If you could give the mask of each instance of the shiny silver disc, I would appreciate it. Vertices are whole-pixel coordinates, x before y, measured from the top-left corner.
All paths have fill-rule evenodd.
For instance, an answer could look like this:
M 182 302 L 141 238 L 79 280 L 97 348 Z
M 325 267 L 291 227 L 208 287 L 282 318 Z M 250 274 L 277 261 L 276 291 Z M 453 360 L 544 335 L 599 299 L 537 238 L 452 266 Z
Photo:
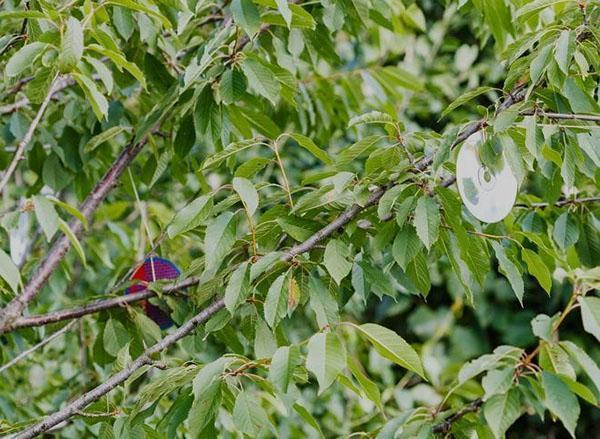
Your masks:
M 456 172 L 458 189 L 463 202 L 472 215 L 483 222 L 492 223 L 500 221 L 509 214 L 516 200 L 518 185 L 516 178 L 505 161 L 500 170 L 492 171 L 482 164 L 479 155 L 479 148 L 483 141 L 482 133 L 477 132 L 466 139 L 459 152 L 456 164 Z

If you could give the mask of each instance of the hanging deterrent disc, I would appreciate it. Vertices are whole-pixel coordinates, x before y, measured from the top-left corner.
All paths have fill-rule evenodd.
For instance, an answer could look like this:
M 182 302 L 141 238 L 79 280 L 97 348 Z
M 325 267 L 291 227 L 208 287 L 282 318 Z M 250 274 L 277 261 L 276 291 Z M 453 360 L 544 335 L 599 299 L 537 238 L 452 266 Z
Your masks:
M 159 280 L 171 280 L 176 279 L 180 276 L 180 271 L 176 265 L 167 259 L 156 257 L 149 257 L 136 269 L 131 278 L 132 279 L 147 282 L 151 282 Z M 166 329 L 174 324 L 168 313 L 158 306 L 152 304 L 147 300 L 143 300 L 141 303 L 146 315 L 159 325 L 160 329 Z M 146 288 L 142 283 L 137 283 L 126 289 L 125 294 L 129 294 L 145 290 Z
M 471 214 L 482 222 L 491 223 L 499 222 L 509 214 L 516 200 L 518 182 L 505 160 L 499 169 L 492 171 L 481 162 L 479 150 L 483 142 L 483 137 L 481 133 L 477 132 L 466 139 L 459 152 L 456 164 L 456 173 L 458 189 L 463 202 Z

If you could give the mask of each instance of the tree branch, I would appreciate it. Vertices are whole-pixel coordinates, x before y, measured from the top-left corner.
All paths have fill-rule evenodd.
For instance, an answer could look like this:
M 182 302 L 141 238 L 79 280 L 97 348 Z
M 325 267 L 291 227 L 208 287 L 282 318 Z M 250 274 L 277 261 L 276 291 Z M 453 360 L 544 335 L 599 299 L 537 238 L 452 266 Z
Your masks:
M 22 293 L 9 302 L 0 312 L 0 334 L 10 331 L 14 322 L 21 314 L 25 308 L 39 293 L 43 285 L 65 256 L 71 245 L 70 239 L 63 234 L 52 245 L 46 257 L 23 289 Z M 120 176 L 141 150 L 147 141 L 147 135 L 137 144 L 130 143 L 122 152 L 95 187 L 79 209 L 82 215 L 89 221 L 100 204 L 117 183 Z M 69 225 L 75 236 L 80 237 L 83 231 L 83 223 L 77 219 L 73 219 Z
M 29 99 L 26 96 L 13 103 L 5 105 L 0 107 L 0 114 L 5 114 L 12 113 L 26 106 L 30 103 Z M 65 77 L 58 80 L 54 89 L 50 96 L 50 100 L 58 93 L 63 90 L 75 84 L 75 81 L 69 77 Z M 23 85 L 24 85 L 32 79 L 32 77 L 27 77 L 20 81 L 10 93 L 15 93 L 21 89 Z
M 11 162 L 5 172 L 0 181 L 0 195 L 3 191 L 22 158 L 25 149 L 31 140 L 36 129 L 55 91 L 55 89 L 59 82 L 57 76 L 53 80 L 48 92 L 38 110 L 28 129 L 23 138 L 16 148 L 14 156 Z
M 34 346 L 22 352 L 13 359 L 0 367 L 0 373 L 11 367 L 22 359 L 26 357 L 33 352 L 49 343 L 56 338 L 70 330 L 78 321 L 72 321 L 62 328 L 41 341 Z
M 569 205 L 575 205 L 587 203 L 600 202 L 600 196 L 593 196 L 591 197 L 586 197 L 560 200 L 554 203 L 543 202 L 525 203 L 521 203 L 515 204 L 515 207 L 526 208 L 545 208 L 553 206 L 558 207 L 563 207 Z
M 112 390 L 129 378 L 135 372 L 144 366 L 152 364 L 152 356 L 164 350 L 192 332 L 198 326 L 206 321 L 224 307 L 224 303 L 223 299 L 219 299 L 210 305 L 176 330 L 146 350 L 130 364 L 119 372 L 113 375 L 101 384 L 65 406 L 65 407 L 41 421 L 15 435 L 14 439 L 27 439 L 32 438 L 48 430 L 75 415 L 87 406 Z
M 521 115 L 528 115 L 526 116 L 537 115 L 552 119 L 575 120 L 595 122 L 600 122 L 600 116 L 598 115 L 579 114 L 571 113 L 564 113 L 548 112 L 541 110 L 529 110 L 521 113 Z
M 107 299 L 103 299 L 78 307 L 70 308 L 44 314 L 19 317 L 11 326 L 11 330 L 22 328 L 33 327 L 37 327 L 72 319 L 106 310 L 123 306 L 156 296 L 156 292 L 149 290 L 141 291 Z M 162 293 L 168 295 L 197 284 L 200 280 L 194 276 L 172 286 L 166 287 L 162 290 Z
M 438 424 L 433 427 L 432 431 L 435 433 L 446 433 L 451 429 L 452 423 L 458 420 L 467 414 L 473 412 L 477 412 L 483 404 L 483 400 L 480 398 L 478 398 L 445 420 Z

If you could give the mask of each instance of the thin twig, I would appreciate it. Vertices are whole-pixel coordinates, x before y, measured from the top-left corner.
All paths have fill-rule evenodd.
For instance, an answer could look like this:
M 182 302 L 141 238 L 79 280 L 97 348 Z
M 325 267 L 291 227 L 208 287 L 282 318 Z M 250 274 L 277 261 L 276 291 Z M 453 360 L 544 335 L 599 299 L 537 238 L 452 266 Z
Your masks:
M 22 352 L 13 359 L 0 367 L 0 373 L 11 367 L 18 362 L 33 352 L 49 343 L 56 338 L 70 330 L 78 321 L 74 320 L 59 330 L 55 332 L 32 347 Z
M 600 115 L 577 114 L 573 113 L 564 113 L 548 112 L 541 110 L 530 110 L 522 112 L 521 111 L 521 115 L 528 115 L 526 116 L 536 115 L 552 119 L 577 120 L 595 122 L 600 122 Z
M 12 160 L 0 181 L 0 195 L 23 157 L 25 149 L 31 140 L 36 129 L 53 95 L 58 82 L 58 77 L 55 77 L 53 80 L 48 92 L 23 138 L 17 147 Z
M 526 208 L 535 208 L 558 207 L 563 207 L 569 205 L 574 205 L 583 204 L 587 203 L 600 202 L 600 196 L 593 196 L 591 197 L 586 197 L 560 200 L 554 203 L 543 202 L 525 203 L 521 203 L 515 204 L 515 207 Z

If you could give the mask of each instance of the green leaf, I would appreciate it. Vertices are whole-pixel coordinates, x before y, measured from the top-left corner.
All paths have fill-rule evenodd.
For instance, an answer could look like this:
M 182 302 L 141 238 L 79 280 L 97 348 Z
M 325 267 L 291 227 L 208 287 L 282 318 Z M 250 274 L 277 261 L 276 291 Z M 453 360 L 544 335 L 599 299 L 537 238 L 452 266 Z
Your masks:
M 264 310 L 265 320 L 270 327 L 275 327 L 278 323 L 286 314 L 287 298 L 287 287 L 286 282 L 287 276 L 287 272 L 280 275 L 270 286 L 264 303 Z
M 318 277 L 311 273 L 309 280 L 310 307 L 311 307 L 315 313 L 318 326 L 322 328 L 326 326 L 331 326 L 339 322 L 339 313 L 338 304 L 335 298 L 330 291 L 326 288 Z
M 105 142 L 115 137 L 121 133 L 128 130 L 128 128 L 123 126 L 114 126 L 93 137 L 87 142 L 84 148 L 84 152 L 88 153 L 94 150 L 99 146 Z
M 392 249 L 392 254 L 395 260 L 405 272 L 408 265 L 415 257 L 421 249 L 422 245 L 414 229 L 411 225 L 405 225 L 396 236 Z
M 498 260 L 500 271 L 505 275 L 522 307 L 523 305 L 524 285 L 522 275 L 516 265 L 508 256 L 503 246 L 497 242 L 491 242 L 492 246 Z
M 531 250 L 524 248 L 521 253 L 530 274 L 534 276 L 545 291 L 546 291 L 549 295 L 552 287 L 552 279 L 550 271 L 539 255 Z
M 214 154 L 210 156 L 205 160 L 203 164 L 202 169 L 206 169 L 218 166 L 219 165 L 229 158 L 244 150 L 248 149 L 254 146 L 261 145 L 262 143 L 254 139 L 249 139 L 229 144 L 228 146 L 221 151 Z
M 347 246 L 341 240 L 331 239 L 327 244 L 324 254 L 324 264 L 327 270 L 338 285 L 340 285 L 341 281 L 349 274 L 352 268 L 352 263 L 348 260 L 350 256 L 350 252 Z
M 287 393 L 289 384 L 292 379 L 295 367 L 300 364 L 300 355 L 298 350 L 296 347 L 284 346 L 277 349 L 272 358 L 268 376 L 270 381 L 283 393 Z
M 352 117 L 348 123 L 349 128 L 357 125 L 366 124 L 377 124 L 377 123 L 394 125 L 396 122 L 389 114 L 378 111 L 372 111 L 367 113 L 357 116 Z
M 341 371 L 346 367 L 346 350 L 344 345 L 335 333 L 330 332 L 326 333 L 318 333 L 312 336 L 308 344 L 308 352 L 306 360 L 306 368 L 315 375 L 319 384 L 319 395 L 323 393 L 333 382 Z
M 289 5 L 287 0 L 275 0 L 276 5 L 277 3 L 277 8 L 284 20 L 288 28 L 291 28 L 292 18 L 292 12 Z
M 589 296 L 587 297 L 581 297 L 578 299 L 581 306 L 581 313 L 584 330 L 592 335 L 600 341 L 600 298 Z
M 114 83 L 112 72 L 110 70 L 102 61 L 92 57 L 86 56 L 85 60 L 93 66 L 100 79 L 104 85 L 106 89 L 107 93 L 111 93 L 113 89 Z
M 277 349 L 277 342 L 272 332 L 266 323 L 259 317 L 256 324 L 254 344 L 254 354 L 257 359 L 266 358 L 271 358 Z
M 279 82 L 275 77 L 273 72 L 261 62 L 253 57 L 247 57 L 241 65 L 251 87 L 259 94 L 265 97 L 275 106 L 279 98 L 281 88 Z
M 503 438 L 506 431 L 521 415 L 520 392 L 516 389 L 512 389 L 501 395 L 496 395 L 489 399 L 484 405 L 483 410 L 484 416 L 489 426 L 493 433 L 495 438 Z
M 549 61 L 553 46 L 551 45 L 546 45 L 540 49 L 536 56 L 532 60 L 530 66 L 530 77 L 532 82 L 536 83 L 540 78 L 548 66 Z
M 172 238 L 180 234 L 195 228 L 205 220 L 209 214 L 213 206 L 213 201 L 211 196 L 207 195 L 202 195 L 191 202 L 182 209 L 178 211 L 168 227 L 167 230 L 169 238 Z
M 439 234 L 440 215 L 437 202 L 431 197 L 424 195 L 417 202 L 414 215 L 413 224 L 415 227 L 417 235 L 429 251 L 438 238 Z
M 48 199 L 61 208 L 68 212 L 80 221 L 83 225 L 86 229 L 88 225 L 88 220 L 77 208 L 70 205 L 62 201 L 57 198 L 52 197 L 48 197 Z
M 428 294 L 431 287 L 430 270 L 427 264 L 427 260 L 423 251 L 418 251 L 414 258 L 408 266 L 406 272 L 407 275 L 413 283 L 419 293 L 420 292 L 425 298 Z
M 257 33 L 260 27 L 260 14 L 257 8 L 251 0 L 233 0 L 230 7 L 235 22 L 245 31 L 247 35 L 251 37 L 256 33 Z
M 572 393 L 567 385 L 556 375 L 544 371 L 542 374 L 542 384 L 544 392 L 544 405 L 559 418 L 572 437 L 575 437 L 575 430 L 580 412 L 580 407 L 576 396 Z
M 242 391 L 237 396 L 232 415 L 234 424 L 240 432 L 244 433 L 252 437 L 257 437 L 262 434 L 264 434 L 264 430 L 268 427 L 270 423 L 266 413 L 256 395 L 252 395 L 249 391 Z
M 483 399 L 485 401 L 498 394 L 504 394 L 509 391 L 509 390 L 512 385 L 512 381 L 514 372 L 514 368 L 506 368 L 502 369 L 498 369 L 490 370 L 483 378 L 481 383 L 485 393 Z
M 567 353 L 578 363 L 581 368 L 588 376 L 594 384 L 596 388 L 596 393 L 600 395 L 600 368 L 588 354 L 584 350 L 574 343 L 569 341 L 561 341 L 560 346 L 564 348 Z
M 146 88 L 146 83 L 144 75 L 140 68 L 135 64 L 127 60 L 122 54 L 99 45 L 95 44 L 90 44 L 87 48 L 95 51 L 99 53 L 104 56 L 108 57 L 117 67 L 119 71 L 125 70 L 129 73 L 136 79 L 139 81 L 142 87 Z
M 21 280 L 20 274 L 19 270 L 10 257 L 0 248 L 0 277 L 2 277 L 10 287 L 14 293 L 17 293 Z
M 259 203 L 259 195 L 251 181 L 244 178 L 238 177 L 234 177 L 233 182 L 233 188 L 238 194 L 248 214 L 248 216 L 252 217 L 256 211 L 258 207 Z
M 208 225 L 206 229 L 204 245 L 205 261 L 205 272 L 212 277 L 221 264 L 223 259 L 229 252 L 235 243 L 236 235 L 236 226 L 235 215 L 230 212 L 224 212 L 216 218 Z
M 38 195 L 32 198 L 33 200 L 36 217 L 42 228 L 48 242 L 50 242 L 59 227 L 59 223 L 60 219 L 52 203 L 44 196 Z
M 365 155 L 372 150 L 377 142 L 384 138 L 384 136 L 376 135 L 372 136 L 369 136 L 362 139 L 350 146 L 340 151 L 337 157 L 336 164 L 338 166 L 344 166 L 349 164 L 361 156 Z
M 47 44 L 40 42 L 33 42 L 21 48 L 10 58 L 5 67 L 5 72 L 8 77 L 13 77 L 18 75 L 33 65 L 36 59 L 46 48 Z
M 528 20 L 534 15 L 539 13 L 548 7 L 558 5 L 564 3 L 570 2 L 572 0 L 535 0 L 524 3 L 523 6 L 516 11 L 515 17 L 524 20 Z
M 367 323 L 359 326 L 351 324 L 360 331 L 361 335 L 365 336 L 373 345 L 378 353 L 389 360 L 403 367 L 416 373 L 426 380 L 421 361 L 415 350 L 401 337 L 395 332 L 378 324 Z
M 71 244 L 77 253 L 84 266 L 87 266 L 85 253 L 81 244 L 77 237 L 66 222 L 59 218 L 59 227 L 61 231 L 66 235 L 69 240 Z
M 553 320 L 548 316 L 544 314 L 539 314 L 531 321 L 531 325 L 533 334 L 538 337 L 548 342 L 552 342 L 552 330 Z
M 318 422 L 306 408 L 298 403 L 295 403 L 293 406 L 295 410 L 300 416 L 306 422 L 318 432 L 320 437 L 324 438 L 325 437 L 322 431 Z
M 568 212 L 563 212 L 557 219 L 554 224 L 553 234 L 553 238 L 560 248 L 560 249 L 564 251 L 569 247 L 575 244 L 579 238 L 579 230 L 578 223 L 575 217 Z
M 361 365 L 355 359 L 350 357 L 348 360 L 348 366 L 352 374 L 359 384 L 367 398 L 373 402 L 379 410 L 381 412 L 385 411 L 384 410 L 381 398 L 381 394 L 379 389 L 376 383 L 371 380 L 365 375 L 361 369 Z
M 555 51 L 554 55 L 557 64 L 563 73 L 568 74 L 569 67 L 573 54 L 572 47 L 570 47 L 571 32 L 567 30 L 563 30 L 560 35 L 555 44 Z
M 162 339 L 162 335 L 160 327 L 151 319 L 142 312 L 136 309 L 133 314 L 134 321 L 142 334 L 147 337 L 147 339 L 150 344 L 154 344 Z
M 250 266 L 248 262 L 244 262 L 232 273 L 225 291 L 224 300 L 226 307 L 232 315 L 237 307 L 248 295 L 250 288 L 249 275 L 250 277 Z
M 111 317 L 107 322 L 105 328 L 104 327 L 103 340 L 104 350 L 115 358 L 121 349 L 129 343 L 130 337 L 126 329 L 121 322 Z
M 293 133 L 289 135 L 303 148 L 310 152 L 314 156 L 320 160 L 324 163 L 328 165 L 333 163 L 327 152 L 320 148 L 309 138 L 303 135 L 297 133 Z
M 220 86 L 221 97 L 225 103 L 230 104 L 234 103 L 242 98 L 243 95 L 246 90 L 246 77 L 237 69 L 230 69 L 225 71 L 221 77 Z
M 482 86 L 470 91 L 463 94 L 453 101 L 441 114 L 441 118 L 445 117 L 452 112 L 457 108 L 472 100 L 476 97 L 494 90 L 493 87 L 486 86 Z
M 162 25 L 169 30 L 172 27 L 170 21 L 163 15 L 157 10 L 149 8 L 140 2 L 132 0 L 108 0 L 103 3 L 107 5 L 111 4 L 119 6 L 135 11 L 142 12 L 159 20 Z
M 67 22 L 61 45 L 61 50 L 58 61 L 59 70 L 63 73 L 66 73 L 74 69 L 82 57 L 84 48 L 84 38 L 83 29 L 80 22 L 75 18 L 71 16 Z
M 201 389 L 196 392 L 196 385 L 194 385 L 194 391 L 195 395 L 194 400 L 188 415 L 188 422 L 190 433 L 193 437 L 198 437 L 205 427 L 214 421 L 222 400 L 222 381 L 219 379 L 215 379 Z
M 108 103 L 105 97 L 101 94 L 93 80 L 85 76 L 78 73 L 71 73 L 72 76 L 84 92 L 87 97 L 98 120 L 104 119 L 108 112 Z

